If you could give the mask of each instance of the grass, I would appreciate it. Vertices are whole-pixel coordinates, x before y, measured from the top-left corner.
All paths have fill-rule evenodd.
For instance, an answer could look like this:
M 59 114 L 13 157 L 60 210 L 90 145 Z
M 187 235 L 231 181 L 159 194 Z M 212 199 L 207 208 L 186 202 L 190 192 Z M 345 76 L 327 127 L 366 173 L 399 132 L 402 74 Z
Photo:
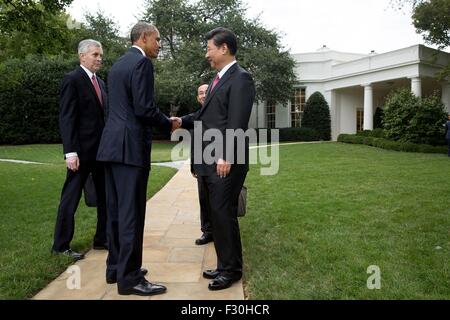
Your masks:
M 248 212 L 246 217 L 240 219 L 244 254 L 246 293 L 250 299 L 450 299 L 450 159 L 443 155 L 404 153 L 383 150 L 364 146 L 329 143 L 285 146 L 280 148 L 280 170 L 277 176 L 259 176 L 259 166 L 252 166 L 246 182 L 248 189 Z M 371 290 L 367 289 L 367 268 L 372 265 L 380 266 L 381 272 L 381 290 Z
M 46 165 L 28 165 L 8 163 L 0 163 L 0 234 L 0 299 L 19 299 L 30 298 L 67 268 L 73 262 L 65 257 L 50 255 L 57 208 L 66 170 L 61 156 L 62 150 L 61 145 L 38 145 L 34 146 L 0 147 L 0 158 L 6 158 L 42 162 Z M 74 250 L 83 252 L 91 248 L 96 222 L 96 209 L 86 207 L 82 198 L 76 214 L 76 228 L 72 246 Z M 175 169 L 153 166 L 150 175 L 148 193 L 149 198 L 165 185 L 170 178 L 176 173 Z M 160 159 L 170 159 L 170 154 L 166 145 L 154 144 L 153 149 Z
M 0 159 L 10 159 L 46 163 L 61 164 L 63 157 L 63 149 L 61 144 L 38 144 L 34 145 L 14 146 L 0 146 Z M 152 143 L 152 162 L 171 162 L 171 150 L 175 144 L 171 142 L 161 142 L 160 141 Z

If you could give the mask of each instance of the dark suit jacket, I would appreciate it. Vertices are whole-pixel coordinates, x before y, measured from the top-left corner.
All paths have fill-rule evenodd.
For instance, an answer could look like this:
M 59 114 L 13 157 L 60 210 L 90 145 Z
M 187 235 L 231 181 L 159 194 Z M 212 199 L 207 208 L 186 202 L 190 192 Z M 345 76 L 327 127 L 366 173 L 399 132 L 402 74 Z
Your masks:
M 236 63 L 227 71 L 213 90 L 208 93 L 203 107 L 197 111 L 182 118 L 182 127 L 188 129 L 192 129 L 194 125 L 194 121 L 201 121 L 203 133 L 209 129 L 216 129 L 221 130 L 225 144 L 221 154 L 216 154 L 215 159 L 221 158 L 234 163 L 231 170 L 247 172 L 249 167 L 248 158 L 248 142 L 245 143 L 245 150 L 237 150 L 238 145 L 234 144 L 234 157 L 231 157 L 230 143 L 225 138 L 227 129 L 241 129 L 245 132 L 248 128 L 248 124 L 255 97 L 255 87 L 251 75 Z M 193 169 L 196 174 L 202 176 L 207 175 L 216 174 L 216 164 L 206 164 L 202 158 L 201 164 L 193 164 Z M 237 153 L 246 151 L 245 163 L 237 164 Z M 202 151 L 212 142 L 204 141 L 202 145 Z M 192 142 L 195 143 L 195 136 Z M 198 163 L 198 159 L 193 159 Z
M 96 93 L 93 85 L 86 72 L 79 66 L 73 71 L 65 75 L 61 84 L 59 109 L 60 107 L 59 120 L 60 131 L 62 139 L 64 154 L 76 151 L 81 161 L 95 161 L 99 143 L 104 125 L 104 112 Z M 97 77 L 102 93 L 104 107 L 107 103 L 106 88 L 104 82 L 98 77 Z
M 450 140 L 450 120 L 446 122 L 445 129 L 445 139 Z
M 153 65 L 151 60 L 146 57 L 136 48 L 130 48 L 123 56 L 118 59 L 110 70 L 108 78 L 109 106 L 106 125 L 102 137 L 97 157 L 98 161 L 112 162 L 141 167 L 149 167 L 152 137 L 152 126 L 156 125 L 170 131 L 172 122 L 155 106 Z

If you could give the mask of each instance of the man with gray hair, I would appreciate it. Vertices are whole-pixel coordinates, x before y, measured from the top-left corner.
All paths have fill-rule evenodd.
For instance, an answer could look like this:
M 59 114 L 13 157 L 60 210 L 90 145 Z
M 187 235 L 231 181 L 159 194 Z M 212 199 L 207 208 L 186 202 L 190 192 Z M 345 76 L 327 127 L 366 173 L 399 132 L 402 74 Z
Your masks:
M 133 294 L 145 296 L 163 293 L 167 290 L 164 286 L 153 284 L 146 280 L 142 268 L 142 254 L 147 188 L 151 159 L 152 127 L 157 126 L 168 132 L 177 128 L 177 124 L 173 122 L 156 107 L 155 103 L 153 65 L 150 59 L 158 56 L 161 47 L 159 31 L 154 26 L 144 22 L 139 22 L 132 28 L 131 35 L 132 47 L 121 57 L 117 60 L 110 70 L 108 75 L 109 109 L 107 120 L 98 151 L 97 160 L 105 162 L 106 187 L 108 216 L 108 240 L 109 252 L 107 260 L 106 283 L 117 283 L 119 294 L 126 295 Z
M 93 242 L 94 249 L 107 249 L 106 228 L 106 201 L 104 177 L 104 167 L 102 163 L 95 160 L 101 136 L 104 126 L 104 109 L 107 103 L 106 87 L 104 83 L 96 74 L 102 64 L 103 52 L 101 44 L 97 41 L 90 39 L 80 41 L 78 48 L 80 64 L 76 69 L 65 75 L 60 89 L 59 112 L 59 123 L 63 146 L 63 150 L 67 168 L 66 179 L 62 191 L 57 215 L 52 252 L 69 256 L 76 260 L 84 259 L 84 255 L 71 250 L 70 244 L 74 233 L 74 216 L 80 200 L 83 188 L 89 175 L 92 174 L 97 198 L 97 227 Z

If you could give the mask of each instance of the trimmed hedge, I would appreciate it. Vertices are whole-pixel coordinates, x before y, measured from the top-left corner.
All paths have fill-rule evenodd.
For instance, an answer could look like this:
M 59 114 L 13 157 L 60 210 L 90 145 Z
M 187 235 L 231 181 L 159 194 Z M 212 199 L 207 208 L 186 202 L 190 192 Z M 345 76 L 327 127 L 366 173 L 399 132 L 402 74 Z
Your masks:
M 309 128 L 300 127 L 298 128 L 279 128 L 279 142 L 300 142 L 319 141 L 317 132 L 313 129 Z M 259 130 L 267 130 L 267 142 L 270 143 L 271 139 L 270 129 L 264 128 L 259 128 L 254 130 L 258 131 L 257 132 L 258 139 L 259 141 Z
M 58 98 L 60 81 L 67 72 L 75 68 L 78 62 L 74 60 L 51 59 L 38 57 L 31 57 L 24 60 L 12 59 L 0 65 L 0 144 L 56 143 L 60 141 L 58 122 Z
M 338 138 L 338 142 L 354 144 L 362 144 L 379 148 L 397 151 L 407 152 L 430 153 L 438 153 L 447 154 L 448 150 L 446 146 L 434 146 L 422 144 L 417 144 L 405 142 L 401 142 L 389 140 L 382 138 L 373 137 L 366 135 L 340 134 Z
M 11 145 L 42 143 L 61 143 L 59 129 L 59 96 L 60 84 L 65 74 L 76 68 L 79 64 L 78 58 L 66 59 L 62 57 L 51 58 L 38 56 L 30 56 L 25 60 L 11 59 L 0 64 L 0 144 L 13 144 Z M 103 66 L 98 74 L 106 83 L 107 73 L 116 58 L 112 57 L 103 60 Z M 153 134 L 153 140 L 170 140 L 170 134 L 162 132 L 154 127 Z

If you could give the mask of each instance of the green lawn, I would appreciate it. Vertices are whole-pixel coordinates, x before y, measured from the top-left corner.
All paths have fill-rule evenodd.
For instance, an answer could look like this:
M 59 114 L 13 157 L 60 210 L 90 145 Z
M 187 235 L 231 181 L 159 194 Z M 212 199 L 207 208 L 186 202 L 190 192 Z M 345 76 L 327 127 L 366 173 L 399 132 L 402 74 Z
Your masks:
M 42 145 L 36 144 L 38 145 L 10 146 L 0 146 L 0 159 L 9 159 L 24 160 L 28 161 L 61 164 L 63 157 L 63 150 L 61 144 L 50 144 Z M 167 162 L 171 161 L 171 150 L 175 144 L 171 142 L 154 142 L 152 145 L 152 162 Z
M 450 159 L 445 155 L 439 155 L 395 152 L 364 146 L 333 143 L 321 144 L 295 145 L 280 147 L 280 173 L 274 176 L 260 176 L 257 165 L 252 167 L 246 182 L 248 189 L 248 212 L 246 217 L 240 219 L 244 253 L 246 292 L 250 299 L 450 299 Z M 381 290 L 371 290 L 367 289 L 367 267 L 377 265 L 381 270 Z
M 21 299 L 31 297 L 61 273 L 72 263 L 71 259 L 50 254 L 57 208 L 66 170 L 61 155 L 62 149 L 60 145 L 38 145 L 34 146 L 0 147 L 0 158 L 9 158 L 23 160 L 28 160 L 49 163 L 44 165 L 26 165 L 0 162 L 0 299 Z M 72 244 L 72 249 L 83 252 L 91 248 L 96 222 L 96 209 L 86 207 L 82 198 L 76 217 L 76 227 L 75 234 Z M 156 193 L 176 173 L 175 169 L 153 166 L 149 179 L 148 198 Z M 153 153 L 159 156 L 159 161 L 171 159 L 167 144 L 153 144 Z

